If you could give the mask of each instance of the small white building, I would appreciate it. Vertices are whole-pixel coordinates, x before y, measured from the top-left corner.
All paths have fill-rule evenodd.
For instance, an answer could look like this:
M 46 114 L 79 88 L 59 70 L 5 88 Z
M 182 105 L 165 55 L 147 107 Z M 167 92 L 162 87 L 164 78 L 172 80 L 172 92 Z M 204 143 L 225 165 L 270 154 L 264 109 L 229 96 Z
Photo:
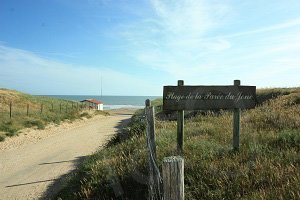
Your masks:
M 103 102 L 99 101 L 95 99 L 88 99 L 80 101 L 82 102 L 89 106 L 90 108 L 94 108 L 94 109 L 103 111 Z

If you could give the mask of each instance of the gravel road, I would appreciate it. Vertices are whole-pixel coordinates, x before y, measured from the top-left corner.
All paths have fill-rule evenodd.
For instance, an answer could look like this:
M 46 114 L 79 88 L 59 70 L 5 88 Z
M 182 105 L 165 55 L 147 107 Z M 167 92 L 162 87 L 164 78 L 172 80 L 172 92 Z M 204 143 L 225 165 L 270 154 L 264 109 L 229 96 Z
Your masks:
M 75 126 L 62 125 L 58 127 L 46 129 L 45 131 L 38 130 L 32 131 L 15 138 L 10 138 L 6 143 L 0 144 L 0 166 L 0 200 L 25 199 L 38 199 L 51 197 L 58 189 L 66 175 L 76 168 L 76 166 L 84 157 L 93 153 L 111 137 L 121 127 L 128 121 L 134 110 L 114 110 L 111 116 L 97 116 L 88 120 L 77 122 Z M 33 139 L 32 135 L 38 135 L 38 139 Z M 15 142 L 22 139 L 22 142 Z

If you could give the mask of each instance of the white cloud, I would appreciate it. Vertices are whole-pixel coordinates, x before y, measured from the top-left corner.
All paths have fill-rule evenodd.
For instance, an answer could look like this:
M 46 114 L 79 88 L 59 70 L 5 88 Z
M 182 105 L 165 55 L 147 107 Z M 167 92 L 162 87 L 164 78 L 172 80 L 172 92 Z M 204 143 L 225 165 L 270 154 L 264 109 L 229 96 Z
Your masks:
M 231 48 L 231 44 L 228 40 L 220 38 L 214 39 L 205 39 L 208 32 L 214 30 L 223 24 L 225 18 L 229 15 L 230 7 L 215 1 L 211 2 L 202 0 L 188 0 L 178 1 L 170 0 L 166 1 L 158 0 L 151 0 L 152 14 L 145 14 L 144 18 L 136 22 L 127 24 L 121 24 L 119 32 L 121 37 L 127 40 L 129 46 L 127 54 L 145 66 L 168 73 L 176 79 L 185 76 L 187 77 L 195 73 L 193 72 L 207 70 L 207 66 L 213 65 L 204 58 L 210 54 L 214 54 Z
M 228 35 L 221 36 L 224 38 L 228 38 L 244 36 L 256 34 L 268 32 L 283 30 L 294 27 L 299 27 L 300 23 L 300 18 L 296 18 L 285 22 L 273 25 L 267 26 L 268 27 L 259 28 L 252 30 L 241 32 L 236 33 Z
M 129 47 L 127 52 L 129 56 L 141 63 L 142 66 L 146 66 L 159 71 L 166 72 L 174 79 L 184 79 L 194 83 L 208 84 L 213 83 L 217 84 L 226 82 L 230 84 L 233 79 L 239 78 L 252 83 L 256 81 L 258 86 L 271 86 L 283 84 L 290 85 L 296 84 L 298 81 L 293 74 L 293 71 L 299 71 L 299 62 L 295 59 L 295 55 L 300 51 L 299 40 L 300 28 L 299 30 L 300 18 L 291 18 L 284 22 L 277 20 L 277 24 L 271 24 L 267 26 L 235 33 L 235 30 L 240 30 L 241 27 L 235 27 L 237 23 L 238 12 L 250 12 L 247 10 L 234 10 L 235 6 L 228 4 L 231 1 L 184 0 L 180 1 L 172 0 L 150 0 L 152 8 L 152 13 L 145 13 L 141 19 L 132 23 L 122 24 L 119 31 L 122 32 L 121 37 L 126 40 Z M 293 68 L 289 67 L 285 68 L 285 63 L 275 61 L 283 57 Z M 256 22 L 251 20 L 244 23 L 251 23 L 251 27 L 255 27 Z M 280 80 L 280 76 L 285 77 L 292 77 L 287 80 Z M 242 14 L 248 15 L 251 13 L 244 13 Z M 273 73 L 268 73 L 270 69 Z M 267 77 L 268 81 L 264 78 Z
M 144 95 L 155 94 L 155 88 L 148 82 L 132 75 L 122 73 L 103 67 L 79 66 L 55 61 L 41 57 L 38 55 L 31 52 L 5 46 L 0 44 L 0 87 L 5 87 L 19 90 L 35 94 L 88 94 L 95 95 L 100 94 L 100 75 L 103 75 L 103 93 L 106 95 Z M 146 85 L 149 86 L 146 92 L 143 87 Z

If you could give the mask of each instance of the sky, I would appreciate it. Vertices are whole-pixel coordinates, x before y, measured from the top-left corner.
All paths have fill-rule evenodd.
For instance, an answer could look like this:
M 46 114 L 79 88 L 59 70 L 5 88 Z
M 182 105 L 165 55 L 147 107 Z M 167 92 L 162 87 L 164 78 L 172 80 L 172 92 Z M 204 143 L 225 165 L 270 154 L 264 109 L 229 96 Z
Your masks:
M 162 96 L 163 85 L 176 85 L 178 80 L 184 80 L 186 85 L 231 85 L 235 79 L 241 80 L 241 85 L 253 85 L 259 88 L 280 87 L 300 87 L 300 0 L 294 0 L 167 0 L 0 0 L 0 88 L 14 89 L 32 94 L 81 95 L 100 95 L 102 84 L 103 95 L 151 95 Z

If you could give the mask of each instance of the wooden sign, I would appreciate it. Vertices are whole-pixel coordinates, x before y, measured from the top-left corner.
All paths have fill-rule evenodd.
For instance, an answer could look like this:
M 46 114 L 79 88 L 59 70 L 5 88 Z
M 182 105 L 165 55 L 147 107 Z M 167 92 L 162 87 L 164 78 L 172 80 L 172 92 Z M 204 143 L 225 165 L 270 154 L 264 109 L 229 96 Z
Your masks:
M 232 85 L 230 86 L 164 86 L 163 95 L 163 109 L 171 111 L 188 110 L 198 110 L 221 109 L 233 109 L 238 108 L 242 109 L 255 107 L 256 93 L 256 86 L 246 86 Z

